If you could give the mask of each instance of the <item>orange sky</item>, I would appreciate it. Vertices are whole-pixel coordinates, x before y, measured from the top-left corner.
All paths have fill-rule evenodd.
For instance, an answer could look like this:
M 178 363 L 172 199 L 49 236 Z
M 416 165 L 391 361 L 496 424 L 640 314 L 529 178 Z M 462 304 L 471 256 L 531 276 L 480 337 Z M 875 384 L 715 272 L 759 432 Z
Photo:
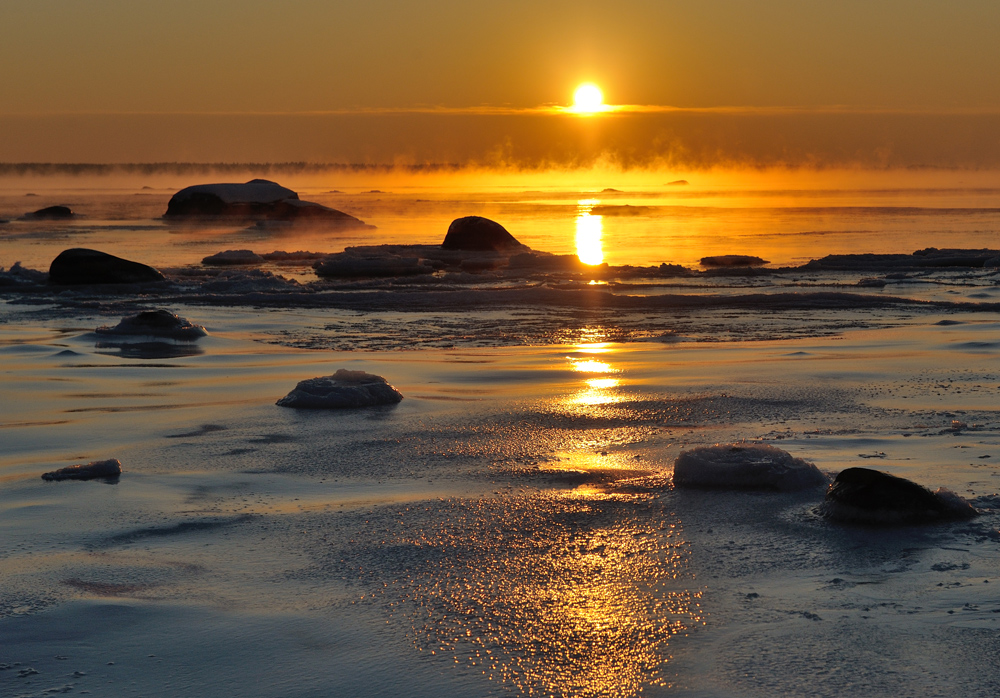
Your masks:
M 997 167 L 1000 163 L 994 114 L 1000 114 L 1000 4 L 994 1 L 848 0 L 833 3 L 786 0 L 677 2 L 648 0 L 473 3 L 454 0 L 337 2 L 326 0 L 222 0 L 143 2 L 132 0 L 4 0 L 0 5 L 0 126 L 9 136 L 0 143 L 0 161 L 87 161 L 256 159 L 334 161 L 483 161 L 510 158 L 530 164 L 546 159 L 587 161 L 596 151 L 624 161 L 761 162 Z M 407 114 L 407 110 L 429 107 L 529 109 L 568 102 L 575 86 L 586 79 L 598 83 L 611 103 L 695 109 L 689 112 L 607 117 L 605 125 L 579 125 L 579 117 L 512 114 Z M 403 110 L 391 116 L 369 112 L 381 109 Z

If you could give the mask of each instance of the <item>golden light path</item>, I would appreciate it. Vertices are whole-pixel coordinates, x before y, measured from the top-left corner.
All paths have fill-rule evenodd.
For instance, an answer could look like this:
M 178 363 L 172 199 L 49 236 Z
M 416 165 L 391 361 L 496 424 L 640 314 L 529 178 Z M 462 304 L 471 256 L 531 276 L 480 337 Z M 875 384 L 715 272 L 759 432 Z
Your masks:
M 408 635 L 416 649 L 500 684 L 496 694 L 564 698 L 633 698 L 648 691 L 661 693 L 671 688 L 670 646 L 676 637 L 706 623 L 699 590 L 688 570 L 688 550 L 681 521 L 656 491 L 614 485 L 617 481 L 647 474 L 630 446 L 643 439 L 632 427 L 595 426 L 562 430 L 561 446 L 540 465 L 540 470 L 570 473 L 582 480 L 578 486 L 526 489 L 512 495 L 446 499 L 437 507 L 401 512 L 398 533 L 391 527 L 373 529 L 387 550 L 399 556 L 392 578 L 381 582 L 392 610 L 410 624 Z M 570 391 L 549 405 L 556 415 L 597 415 L 615 408 L 628 381 L 617 361 L 619 348 L 601 327 L 584 327 L 572 352 L 560 357 L 569 377 Z M 404 517 L 416 516 L 417 526 L 402 526 Z
M 580 372 L 595 373 L 612 373 L 616 371 L 608 364 L 604 362 L 592 359 L 586 360 L 578 360 L 573 362 L 573 370 Z
M 603 230 L 603 223 L 602 216 L 590 214 L 590 210 L 601 201 L 594 199 L 578 200 L 578 216 L 576 220 L 576 245 L 578 258 L 585 264 L 598 265 L 604 261 L 602 242 Z

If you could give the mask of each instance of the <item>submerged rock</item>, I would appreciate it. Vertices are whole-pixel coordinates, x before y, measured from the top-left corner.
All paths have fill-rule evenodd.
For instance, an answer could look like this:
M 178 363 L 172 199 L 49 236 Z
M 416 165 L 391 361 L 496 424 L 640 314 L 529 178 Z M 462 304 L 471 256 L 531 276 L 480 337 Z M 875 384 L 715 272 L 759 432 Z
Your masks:
M 49 271 L 49 283 L 63 285 L 147 283 L 165 280 L 164 276 L 157 270 L 149 266 L 121 258 L 99 251 L 83 248 L 73 248 L 62 252 L 52 261 Z
M 66 467 L 58 470 L 45 473 L 41 476 L 43 480 L 50 481 L 73 480 L 86 480 L 102 478 L 108 479 L 116 478 L 122 474 L 121 462 L 115 458 L 101 461 L 94 461 L 87 464 L 80 464 Z
M 75 215 L 69 207 L 62 205 L 54 205 L 37 210 L 31 213 L 25 214 L 24 218 L 34 220 L 60 220 L 71 219 Z
M 757 256 L 743 255 L 722 255 L 718 256 L 710 256 L 701 258 L 700 265 L 708 267 L 727 267 L 750 266 L 759 266 L 770 263 L 767 261 Z
M 972 518 L 978 513 L 967 501 L 949 490 L 942 488 L 934 492 L 910 480 L 867 468 L 853 467 L 840 472 L 828 490 L 820 511 L 827 518 L 842 522 L 889 525 L 894 524 L 913 524 Z
M 211 255 L 202 259 L 202 264 L 214 266 L 225 266 L 254 265 L 263 263 L 265 261 L 263 257 L 254 253 L 250 250 L 243 249 L 241 250 L 228 250 Z
M 296 221 L 304 220 L 328 223 L 349 227 L 369 227 L 362 221 L 343 212 L 312 202 L 300 200 L 297 193 L 268 180 L 255 179 L 245 183 L 226 183 L 195 185 L 181 190 L 170 199 L 164 218 L 183 219 L 206 219 L 229 218 L 248 220 Z
M 769 445 L 759 444 L 724 444 L 683 451 L 675 460 L 673 482 L 676 487 L 723 489 L 760 489 L 784 491 L 793 491 L 827 484 L 830 480 L 816 466 L 785 451 Z
M 500 224 L 492 220 L 478 216 L 468 216 L 454 220 L 450 225 L 442 245 L 442 249 L 451 250 L 482 251 L 504 251 L 515 250 L 524 246 L 519 242 Z
M 316 409 L 333 409 L 395 404 L 400 402 L 403 398 L 402 394 L 387 382 L 383 377 L 361 371 L 341 369 L 334 374 L 305 380 L 298 383 L 295 389 L 286 396 L 277 401 L 277 405 L 286 407 Z
M 95 330 L 96 334 L 118 336 L 148 336 L 161 337 L 182 340 L 195 340 L 208 334 L 203 326 L 196 325 L 187 320 L 165 310 L 142 311 L 136 315 L 122 319 L 117 326 L 100 326 Z

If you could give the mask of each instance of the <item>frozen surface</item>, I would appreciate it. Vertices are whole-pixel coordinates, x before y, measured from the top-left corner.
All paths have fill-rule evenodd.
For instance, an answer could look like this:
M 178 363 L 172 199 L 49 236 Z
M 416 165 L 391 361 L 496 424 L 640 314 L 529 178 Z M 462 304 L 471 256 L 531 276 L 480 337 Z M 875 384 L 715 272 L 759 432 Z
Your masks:
M 36 206 L 65 201 L 83 215 L 66 223 L 13 221 L 0 228 L 0 394 L 0 638 L 0 695 L 37 696 L 66 692 L 106 695 L 414 696 L 995 696 L 998 688 L 1000 544 L 997 271 L 985 266 L 923 266 L 922 248 L 982 250 L 995 239 L 995 217 L 978 193 L 954 194 L 962 211 L 888 210 L 891 194 L 871 195 L 864 207 L 840 211 L 840 194 L 817 195 L 805 208 L 705 210 L 709 197 L 692 183 L 673 202 L 628 192 L 494 195 L 386 194 L 328 185 L 309 197 L 355 211 L 378 224 L 378 232 L 165 226 L 157 221 L 174 183 L 161 189 L 110 195 L 42 191 Z M 677 456 L 732 443 L 771 445 L 830 474 L 865 465 L 961 496 L 981 513 L 973 519 L 881 528 L 829 521 L 820 514 L 821 488 L 791 492 L 673 487 Z M 37 275 L 61 249 L 87 243 L 164 269 L 169 281 L 155 289 L 52 289 Z M 337 412 L 283 409 L 273 404 L 304 376 L 327 376 L 339 368 L 388 377 L 407 399 L 392 407 Z M 212 334 L 171 348 L 108 347 L 93 329 L 161 306 L 205 325 Z M 445 259 L 437 246 L 450 220 L 468 214 L 488 215 L 545 256 Z M 311 265 L 335 252 L 383 245 L 434 270 L 413 276 L 317 278 Z M 604 265 L 582 265 L 571 244 L 584 200 L 602 197 L 646 210 L 604 219 Z M 117 484 L 43 482 L 38 474 L 111 457 L 128 466 Z M 849 268 L 807 268 L 808 261 L 851 250 L 903 256 Z M 738 253 L 773 260 L 771 268 L 699 271 L 703 256 Z M 265 260 L 255 268 L 203 267 L 200 259 L 226 249 L 251 249 Z M 24 209 L 23 191 L 0 197 L 0 218 Z

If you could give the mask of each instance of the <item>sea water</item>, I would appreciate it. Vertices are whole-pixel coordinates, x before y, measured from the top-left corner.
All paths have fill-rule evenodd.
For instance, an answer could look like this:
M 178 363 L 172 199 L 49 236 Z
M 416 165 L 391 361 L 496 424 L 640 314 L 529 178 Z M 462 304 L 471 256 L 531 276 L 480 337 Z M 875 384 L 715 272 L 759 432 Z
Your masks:
M 0 210 L 0 266 L 43 270 L 63 248 L 91 247 L 159 267 L 172 282 L 151 290 L 4 288 L 0 308 L 0 510 L 5 541 L 0 560 L 0 682 L 11 695 L 47 695 L 57 690 L 112 695 L 496 695 L 993 695 L 997 681 L 1000 564 L 998 523 L 997 282 L 995 267 L 805 269 L 803 263 L 829 254 L 910 253 L 923 248 L 996 248 L 1000 191 L 986 187 L 783 189 L 686 185 L 561 187 L 392 186 L 341 176 L 294 183 L 300 195 L 358 216 L 376 227 L 351 231 L 238 224 L 170 225 L 159 219 L 172 192 L 194 181 L 117 183 L 98 178 L 6 180 Z M 974 522 L 880 529 L 832 524 L 817 514 L 823 490 L 792 493 L 675 490 L 669 480 L 674 460 L 684 449 L 743 440 L 779 446 L 831 475 L 848 466 L 872 467 L 962 494 L 983 512 Z M 200 259 L 223 250 L 338 252 L 353 245 L 439 244 L 451 220 L 464 214 L 493 217 L 530 248 L 610 265 L 583 273 L 441 274 L 410 279 L 318 280 L 308 262 L 223 270 L 203 266 Z M 333 373 L 341 367 L 383 375 L 405 395 L 399 406 L 332 412 L 282 409 L 273 404 L 303 379 Z M 209 329 L 209 337 L 156 350 L 106 342 L 93 329 L 152 308 L 165 308 Z M 125 469 L 118 482 L 43 482 L 41 472 L 113 456 Z M 759 255 L 778 273 L 702 274 L 701 258 L 719 254 Z M 52 204 L 68 204 L 80 216 L 63 222 L 17 220 L 22 214 Z M 692 275 L 660 275 L 659 264 L 689 266 Z

